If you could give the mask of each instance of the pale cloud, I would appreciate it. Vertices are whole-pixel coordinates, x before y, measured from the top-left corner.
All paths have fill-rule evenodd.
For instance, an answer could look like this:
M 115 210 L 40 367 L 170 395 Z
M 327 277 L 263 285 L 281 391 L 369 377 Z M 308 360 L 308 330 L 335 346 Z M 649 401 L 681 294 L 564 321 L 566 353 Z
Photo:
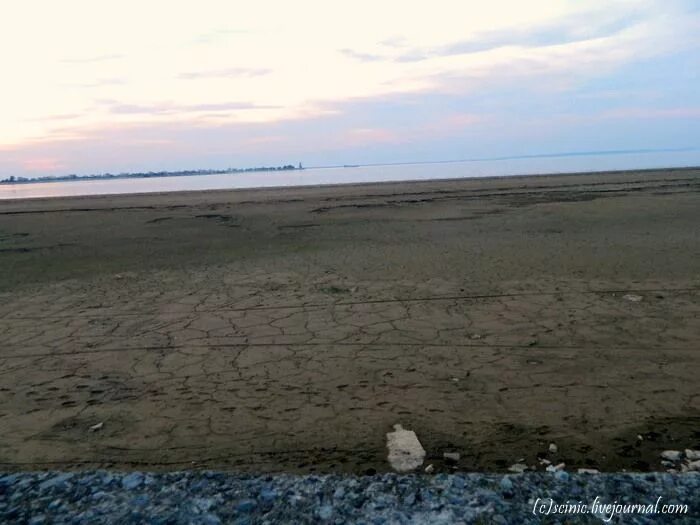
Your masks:
M 269 74 L 273 72 L 273 69 L 259 68 L 249 68 L 235 67 L 233 68 L 228 68 L 204 71 L 189 72 L 180 74 L 178 77 L 182 79 L 204 79 L 227 78 L 255 77 Z
M 542 91 L 563 91 L 637 61 L 696 47 L 700 39 L 699 17 L 681 1 L 621 0 L 566 1 L 553 0 L 469 2 L 454 0 L 423 2 L 361 0 L 345 5 L 318 0 L 287 2 L 267 0 L 242 4 L 221 0 L 205 0 L 195 3 L 127 0 L 107 4 L 86 0 L 51 2 L 27 0 L 8 9 L 0 22 L 0 59 L 3 64 L 3 95 L 0 99 L 0 150 L 7 151 L 58 140 L 83 140 L 112 129 L 126 132 L 133 127 L 163 129 L 185 125 L 202 130 L 256 129 L 266 125 L 271 129 L 260 137 L 279 137 L 272 127 L 284 122 L 320 120 L 339 115 L 352 103 L 415 94 L 478 94 L 514 84 Z M 350 144 L 394 143 L 459 132 L 489 120 L 473 111 L 457 111 L 452 117 L 443 116 L 397 131 L 392 125 L 350 124 L 336 135 Z M 266 139 L 245 139 L 244 133 L 237 140 L 258 148 Z M 235 21 L 235 27 L 226 27 L 225 20 Z
M 115 60 L 120 59 L 124 57 L 124 55 L 118 54 L 107 54 L 103 55 L 89 57 L 77 58 L 64 59 L 60 62 L 71 64 L 92 64 L 98 62 L 102 62 Z

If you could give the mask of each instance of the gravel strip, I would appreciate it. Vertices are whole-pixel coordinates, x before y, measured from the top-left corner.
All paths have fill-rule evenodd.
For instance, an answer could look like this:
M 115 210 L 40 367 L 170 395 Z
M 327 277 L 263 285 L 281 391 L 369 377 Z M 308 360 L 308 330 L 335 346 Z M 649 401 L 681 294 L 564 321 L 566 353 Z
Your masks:
M 610 523 L 700 523 L 700 473 L 678 474 L 657 473 L 643 474 L 571 474 L 561 471 L 553 474 L 533 473 L 506 475 L 469 474 L 345 476 L 247 475 L 200 471 L 157 473 L 96 471 L 78 472 L 51 472 L 0 473 L 0 519 L 1 523 L 56 524 L 120 523 L 184 524 L 255 523 L 490 523 L 603 523 L 602 519 L 587 514 L 533 515 L 533 506 L 538 498 L 552 498 L 555 503 L 592 503 L 598 496 L 600 503 L 624 503 L 653 504 L 661 497 L 660 504 L 686 504 L 688 508 L 686 514 L 662 515 L 629 514 L 614 517 Z

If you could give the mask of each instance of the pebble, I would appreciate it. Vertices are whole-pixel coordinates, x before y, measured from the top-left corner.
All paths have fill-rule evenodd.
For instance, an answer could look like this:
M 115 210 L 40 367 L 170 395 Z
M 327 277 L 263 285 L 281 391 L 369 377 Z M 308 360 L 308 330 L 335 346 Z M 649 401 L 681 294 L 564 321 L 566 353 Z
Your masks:
M 52 476 L 48 479 L 42 482 L 39 486 L 39 490 L 45 490 L 53 488 L 64 488 L 69 480 L 73 477 L 73 473 L 63 473 Z
M 566 481 L 569 479 L 569 475 L 566 471 L 562 470 L 558 470 L 554 475 L 555 479 L 559 481 Z
M 319 509 L 318 513 L 319 517 L 324 520 L 327 520 L 331 518 L 333 514 L 333 509 L 334 508 L 329 505 L 324 505 Z
M 275 501 L 278 497 L 279 496 L 277 492 L 271 489 L 267 488 L 264 488 L 260 493 L 260 498 L 264 501 L 269 503 Z
M 459 453 L 453 452 L 445 452 L 444 454 L 443 452 L 443 457 L 446 461 L 455 463 L 459 461 L 461 457 Z
M 638 302 L 642 300 L 643 298 L 642 296 L 633 294 L 627 294 L 622 296 L 622 298 L 628 301 L 633 302 Z
M 684 452 L 687 459 L 692 461 L 699 460 L 700 460 L 700 451 L 698 450 L 686 449 L 685 450 Z
M 518 473 L 522 473 L 529 468 L 528 467 L 527 465 L 522 463 L 517 463 L 512 465 L 511 465 L 508 470 L 512 472 Z
M 546 471 L 549 472 L 555 472 L 563 470 L 565 467 L 565 463 L 560 463 L 556 465 L 551 465 L 547 466 Z
M 512 491 L 513 487 L 513 483 L 508 476 L 504 476 L 501 480 L 499 484 L 501 489 L 505 492 L 509 492 Z
M 219 525 L 222 523 L 221 519 L 217 516 L 213 514 L 209 513 L 202 515 L 201 521 L 202 521 L 204 525 Z
M 681 457 L 681 452 L 676 450 L 666 450 L 661 453 L 661 457 L 669 461 L 680 461 Z
M 142 473 L 137 472 L 133 472 L 123 477 L 121 483 L 123 488 L 130 490 L 132 490 L 138 487 L 143 483 L 144 477 Z
M 236 506 L 236 510 L 240 512 L 248 513 L 255 509 L 256 505 L 255 501 L 249 499 L 245 499 L 238 502 Z
M 596 469 L 584 468 L 580 468 L 576 471 L 580 474 L 597 474 L 600 472 Z
M 555 454 L 558 452 L 558 448 L 556 444 L 552 443 L 550 443 L 549 446 L 549 452 L 553 454 Z

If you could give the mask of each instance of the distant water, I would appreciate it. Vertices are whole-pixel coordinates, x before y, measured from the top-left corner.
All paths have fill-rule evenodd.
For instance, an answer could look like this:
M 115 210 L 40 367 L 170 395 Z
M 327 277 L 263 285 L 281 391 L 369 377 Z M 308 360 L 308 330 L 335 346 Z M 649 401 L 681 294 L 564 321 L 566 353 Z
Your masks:
M 5 199 L 143 193 L 180 191 L 292 186 L 412 180 L 440 179 L 539 174 L 674 167 L 700 166 L 700 149 L 685 151 L 612 154 L 596 154 L 464 161 L 456 162 L 379 165 L 332 168 L 308 168 L 303 170 L 168 177 L 69 181 L 6 185 L 0 185 L 0 200 Z

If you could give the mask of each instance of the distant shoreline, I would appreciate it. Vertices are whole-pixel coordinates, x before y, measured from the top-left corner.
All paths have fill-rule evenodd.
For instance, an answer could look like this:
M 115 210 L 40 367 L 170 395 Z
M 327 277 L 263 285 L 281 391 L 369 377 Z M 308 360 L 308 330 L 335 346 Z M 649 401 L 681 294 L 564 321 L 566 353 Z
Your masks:
M 220 169 L 208 169 L 150 172 L 125 173 L 113 174 L 109 173 L 101 174 L 81 175 L 49 176 L 34 178 L 19 177 L 11 176 L 6 179 L 0 180 L 0 184 L 7 185 L 40 183 L 53 182 L 65 182 L 93 180 L 133 179 L 188 176 L 230 174 L 241 173 L 260 172 L 283 171 L 304 170 L 300 162 L 298 168 L 291 164 L 275 167 L 232 168 Z
M 492 175 L 476 177 L 441 177 L 421 179 L 408 179 L 323 183 L 215 188 L 169 189 L 154 191 L 115 192 L 111 193 L 50 195 L 35 196 L 3 197 L 0 192 L 0 204 L 18 204 L 28 201 L 36 202 L 75 199 L 82 201 L 93 199 L 128 198 L 168 197 L 177 198 L 196 195 L 237 194 L 275 192 L 304 192 L 318 190 L 336 191 L 345 188 L 349 190 L 372 187 L 377 188 L 408 185 L 424 186 L 446 184 L 472 183 L 477 185 L 520 180 L 529 183 L 534 180 L 541 179 L 547 180 L 560 178 L 575 179 L 580 177 L 589 178 L 606 176 L 610 177 L 658 174 L 688 173 L 694 176 L 700 176 L 700 165 L 689 166 L 597 170 L 562 172 L 548 172 L 521 174 Z M 303 168 L 310 170 L 315 168 Z

